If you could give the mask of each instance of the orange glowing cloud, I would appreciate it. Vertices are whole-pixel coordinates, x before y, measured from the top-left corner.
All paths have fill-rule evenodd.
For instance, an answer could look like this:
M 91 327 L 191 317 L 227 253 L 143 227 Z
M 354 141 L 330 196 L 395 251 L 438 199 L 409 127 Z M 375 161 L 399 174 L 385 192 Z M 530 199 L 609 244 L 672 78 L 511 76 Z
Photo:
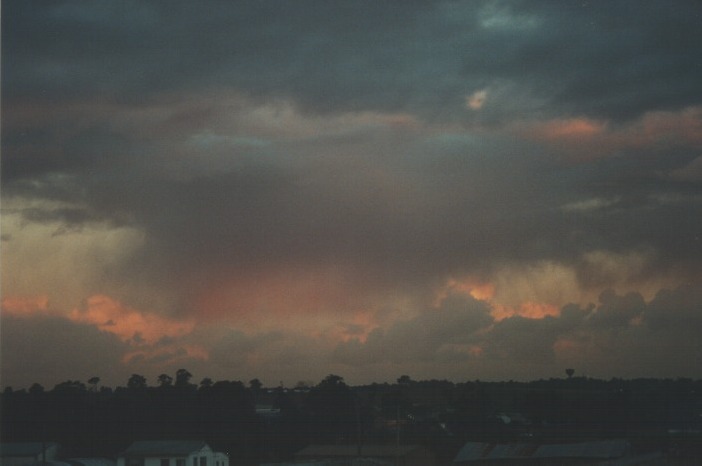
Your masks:
M 603 133 L 606 128 L 605 124 L 601 122 L 585 118 L 574 118 L 562 120 L 553 120 L 538 124 L 528 129 L 531 137 L 542 140 L 555 142 L 564 140 L 583 139 L 589 139 L 594 137 Z
M 542 302 L 526 301 L 514 304 L 507 305 L 500 301 L 495 285 L 489 282 L 482 282 L 472 278 L 463 278 L 461 279 L 451 278 L 446 283 L 437 293 L 434 302 L 434 306 L 438 308 L 445 299 L 452 293 L 457 293 L 472 297 L 478 300 L 489 302 L 492 310 L 491 315 L 497 321 L 510 317 L 515 316 L 537 319 L 549 316 L 556 316 L 560 314 L 558 305 Z
M 522 137 L 556 146 L 561 151 L 580 159 L 585 158 L 599 157 L 627 148 L 640 148 L 662 143 L 681 143 L 699 146 L 702 142 L 702 107 L 691 107 L 678 112 L 648 112 L 634 122 L 618 127 L 611 127 L 605 122 L 584 118 L 558 119 L 535 123 L 521 123 L 514 128 Z
M 491 314 L 496 321 L 499 321 L 510 317 L 517 316 L 534 319 L 541 319 L 548 316 L 557 316 L 561 314 L 558 307 L 554 305 L 545 303 L 525 302 L 515 306 L 493 305 Z
M 492 299 L 495 294 L 495 288 L 493 284 L 489 283 L 485 283 L 481 284 L 476 284 L 470 289 L 469 294 L 474 298 L 478 300 L 488 300 Z
M 477 300 L 484 301 L 489 301 L 495 296 L 495 288 L 493 284 L 488 282 L 483 282 L 473 278 L 467 277 L 459 279 L 453 278 L 449 278 L 444 286 L 437 291 L 433 305 L 438 308 L 445 299 L 452 293 L 457 293 L 472 297 Z
M 194 321 L 179 321 L 170 319 L 154 314 L 146 313 L 123 305 L 119 302 L 105 295 L 95 295 L 88 298 L 82 308 L 71 311 L 67 317 L 74 322 L 90 324 L 103 331 L 114 334 L 125 342 L 153 344 L 165 337 L 179 337 L 190 333 L 195 325 Z
M 27 317 L 36 314 L 46 314 L 50 313 L 48 305 L 49 301 L 47 295 L 40 295 L 38 296 L 7 296 L 2 298 L 2 312 L 7 315 L 22 317 Z

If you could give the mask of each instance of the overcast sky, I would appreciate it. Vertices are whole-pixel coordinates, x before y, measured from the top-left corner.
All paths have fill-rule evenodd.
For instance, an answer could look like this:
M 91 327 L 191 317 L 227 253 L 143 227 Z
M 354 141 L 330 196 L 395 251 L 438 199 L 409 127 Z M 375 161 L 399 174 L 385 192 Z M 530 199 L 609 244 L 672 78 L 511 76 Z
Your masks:
M 155 384 L 157 375 L 186 368 L 199 379 L 262 380 L 267 385 L 316 382 L 333 372 L 352 384 L 391 381 L 406 373 L 414 379 L 521 380 L 565 376 L 565 367 L 590 377 L 702 377 L 702 9 L 698 1 L 152 1 L 6 0 L 2 6 L 2 384 L 17 388 L 99 376 L 106 385 L 122 385 L 136 372 Z

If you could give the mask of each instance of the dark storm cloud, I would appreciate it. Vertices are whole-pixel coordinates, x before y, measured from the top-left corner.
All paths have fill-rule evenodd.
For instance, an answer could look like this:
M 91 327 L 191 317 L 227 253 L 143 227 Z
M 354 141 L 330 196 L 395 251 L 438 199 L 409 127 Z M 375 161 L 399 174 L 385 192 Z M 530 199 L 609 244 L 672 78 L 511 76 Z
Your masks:
M 501 2 L 263 2 L 122 2 L 110 5 L 75 1 L 51 2 L 10 2 L 4 4 L 3 33 L 6 97 L 59 98 L 78 95 L 109 95 L 138 100 L 152 92 L 228 85 L 265 98 L 278 95 L 292 98 L 306 109 L 318 111 L 413 108 L 430 117 L 460 111 L 459 97 L 502 79 L 516 84 L 521 91 L 557 104 L 540 110 L 549 113 L 583 113 L 603 117 L 632 117 L 649 110 L 681 108 L 701 101 L 698 45 L 702 35 L 697 25 L 701 14 L 695 2 L 609 2 L 605 3 Z
M 702 192 L 698 163 L 702 154 L 702 86 L 700 9 L 696 2 L 512 2 L 149 1 L 14 1 L 2 2 L 3 79 L 2 178 L 4 247 L 19 265 L 24 254 L 27 269 L 16 276 L 20 294 L 46 294 L 27 285 L 38 262 L 60 268 L 60 280 L 69 277 L 82 242 L 93 232 L 90 264 L 79 264 L 92 277 L 85 293 L 103 293 L 146 313 L 199 316 L 209 310 L 236 317 L 246 306 L 278 316 L 276 310 L 250 303 L 231 290 L 285 297 L 293 313 L 317 306 L 321 315 L 346 316 L 361 309 L 378 314 L 389 307 L 408 307 L 398 323 L 336 322 L 349 335 L 367 335 L 337 346 L 335 361 L 356 366 L 385 356 L 390 363 L 456 361 L 464 357 L 498 360 L 521 358 L 526 365 L 555 360 L 554 345 L 564 339 L 599 342 L 616 349 L 607 331 L 621 329 L 632 356 L 648 337 L 662 347 L 673 341 L 649 321 L 684 331 L 682 321 L 696 322 L 698 294 L 681 305 L 678 292 L 645 302 L 662 287 L 697 282 L 702 273 Z M 596 307 L 566 307 L 559 316 L 536 320 L 517 316 L 493 322 L 486 303 L 471 301 L 433 313 L 425 309 L 448 279 L 465 276 L 503 287 L 496 292 L 553 305 L 596 297 L 607 288 Z M 245 366 L 251 361 L 227 351 L 252 352 L 273 343 L 281 356 L 314 353 L 312 345 L 282 332 L 276 341 L 235 329 L 211 349 L 214 363 Z M 173 348 L 163 353 L 135 355 L 134 360 L 176 359 L 183 349 Z M 304 300 L 293 291 L 307 280 L 315 282 Z M 324 300 L 335 279 L 347 289 Z M 687 314 L 664 314 L 670 306 L 685 307 Z M 29 252 L 54 252 L 49 262 Z M 64 304 L 86 299 L 65 293 Z
M 393 45 L 426 9 L 420 4 L 380 4 L 376 2 L 333 4 L 318 1 L 293 4 L 286 2 L 243 2 L 236 4 L 216 1 L 198 4 L 187 2 L 127 2 L 114 5 L 97 5 L 86 2 L 30 3 L 10 2 L 6 8 L 4 34 L 11 48 L 7 63 L 14 65 L 8 77 L 9 83 L 33 95 L 39 87 L 56 96 L 78 94 L 115 93 L 129 97 L 149 92 L 192 87 L 231 85 L 258 94 L 278 93 L 301 94 L 305 99 L 323 106 L 336 96 L 344 96 L 344 84 L 335 81 L 345 76 L 347 82 L 363 68 L 372 64 L 381 73 L 386 73 L 387 59 L 396 59 Z M 352 88 L 357 96 L 373 88 L 373 79 L 365 78 Z
M 700 53 L 696 45 L 702 37 L 697 25 L 702 15 L 695 1 L 663 2 L 649 2 L 645 5 L 631 1 L 609 2 L 520 2 L 514 6 L 514 11 L 533 16 L 542 22 L 537 33 L 522 40 L 515 38 L 516 50 L 510 64 L 521 63 L 525 72 L 548 87 L 555 86 L 556 92 L 549 100 L 565 113 L 580 113 L 601 118 L 631 118 L 652 110 L 683 108 L 698 103 L 702 97 L 702 92 L 698 84 L 702 71 L 695 63 L 699 61 Z
M 697 332 L 702 326 L 702 286 L 690 286 L 675 290 L 661 290 L 648 305 L 645 316 L 645 324 L 653 331 L 661 332 L 671 335 L 687 335 L 697 341 Z

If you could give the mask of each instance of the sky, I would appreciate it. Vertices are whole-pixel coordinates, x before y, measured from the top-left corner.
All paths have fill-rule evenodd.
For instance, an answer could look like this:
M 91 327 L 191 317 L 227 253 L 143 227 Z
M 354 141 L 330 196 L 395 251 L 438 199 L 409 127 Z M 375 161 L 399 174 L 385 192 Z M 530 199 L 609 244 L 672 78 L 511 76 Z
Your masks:
M 103 384 L 122 387 L 135 372 L 155 386 L 157 375 L 185 368 L 198 380 L 260 380 L 268 386 L 316 383 L 333 372 L 352 384 L 393 381 L 405 374 L 416 380 L 528 380 L 565 376 L 566 367 L 588 378 L 702 377 L 702 19 L 702 9 L 696 0 L 606 1 L 340 1 L 169 1 L 7 0 L 2 3 L 2 292 L 0 385 L 18 388 L 100 377 Z

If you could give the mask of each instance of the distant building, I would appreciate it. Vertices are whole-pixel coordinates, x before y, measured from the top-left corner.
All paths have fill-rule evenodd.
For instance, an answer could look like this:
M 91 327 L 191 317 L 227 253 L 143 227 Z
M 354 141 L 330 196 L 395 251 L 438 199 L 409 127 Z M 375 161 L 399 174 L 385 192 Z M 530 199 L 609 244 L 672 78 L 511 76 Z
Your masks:
M 57 443 L 28 442 L 26 443 L 4 443 L 0 444 L 0 463 L 4 466 L 19 466 L 34 465 L 43 461 L 50 462 L 55 461 L 59 447 Z
M 316 462 L 324 464 L 363 466 L 369 465 L 396 466 L 431 466 L 435 464 L 435 460 L 431 452 L 422 446 L 412 445 L 362 445 L 359 456 L 359 446 L 353 445 L 311 445 L 295 453 L 295 462 L 312 464 Z
M 117 461 L 117 466 L 229 466 L 229 460 L 227 454 L 220 452 L 214 452 L 206 443 L 198 441 L 136 441 L 120 454 Z

